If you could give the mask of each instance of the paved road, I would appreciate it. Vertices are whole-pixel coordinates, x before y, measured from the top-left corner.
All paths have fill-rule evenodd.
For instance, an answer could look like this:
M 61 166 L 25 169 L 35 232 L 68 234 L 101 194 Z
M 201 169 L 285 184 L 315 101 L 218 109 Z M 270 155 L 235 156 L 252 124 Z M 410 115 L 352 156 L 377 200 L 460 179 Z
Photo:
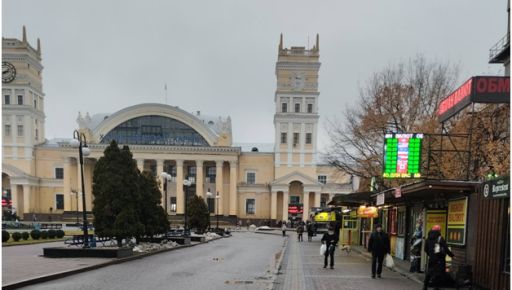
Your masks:
M 283 274 L 278 277 L 276 290 L 288 290 L 317 289 L 326 290 L 330 289 L 345 290 L 375 289 L 384 290 L 409 290 L 422 289 L 421 285 L 402 276 L 395 272 L 385 269 L 382 274 L 383 279 L 371 279 L 371 272 L 370 261 L 359 254 L 352 252 L 348 255 L 345 251 L 341 252 L 337 248 L 335 258 L 335 269 L 323 269 L 323 256 L 319 256 L 320 240 L 321 237 L 317 236 L 311 243 L 305 242 L 296 242 L 296 233 L 290 233 L 290 238 L 288 243 L 281 270 Z
M 222 239 L 205 244 L 160 254 L 133 261 L 107 267 L 24 288 L 21 289 L 106 289 L 112 290 L 119 289 L 184 289 L 188 290 L 201 289 L 265 289 L 271 286 L 272 272 L 275 266 L 276 260 L 282 250 L 283 240 L 281 236 L 239 232 L 234 234 L 231 238 Z

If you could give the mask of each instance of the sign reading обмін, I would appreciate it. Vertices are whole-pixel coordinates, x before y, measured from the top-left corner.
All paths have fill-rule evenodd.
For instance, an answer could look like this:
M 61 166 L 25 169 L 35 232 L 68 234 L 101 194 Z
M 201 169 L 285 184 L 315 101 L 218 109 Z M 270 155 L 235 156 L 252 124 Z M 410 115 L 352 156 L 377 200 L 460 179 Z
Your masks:
M 477 76 L 471 78 L 448 96 L 441 101 L 437 113 L 440 121 L 443 122 L 447 120 L 473 102 L 476 103 L 510 103 L 510 78 L 501 76 Z

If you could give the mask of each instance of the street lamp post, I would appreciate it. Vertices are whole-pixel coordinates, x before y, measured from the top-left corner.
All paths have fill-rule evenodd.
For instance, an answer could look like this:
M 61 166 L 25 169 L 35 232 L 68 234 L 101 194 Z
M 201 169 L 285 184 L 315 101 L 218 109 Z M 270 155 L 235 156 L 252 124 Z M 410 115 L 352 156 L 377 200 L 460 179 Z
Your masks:
M 217 222 L 216 227 L 217 231 L 219 228 L 219 219 L 218 210 L 219 206 L 218 202 L 220 198 L 219 192 L 217 191 L 215 199 L 216 199 L 216 218 Z
M 79 192 L 75 192 L 76 196 L 76 223 L 78 227 L 79 221 L 79 207 L 78 209 L 79 205 L 78 201 L 79 199 Z
M 88 239 L 88 225 L 86 211 L 85 188 L 84 180 L 83 157 L 89 155 L 90 151 L 87 145 L 87 141 L 85 135 L 77 130 L 74 130 L 73 135 L 73 139 L 70 141 L 70 145 L 74 148 L 79 148 L 79 154 L 81 173 L 81 182 L 82 190 L 83 198 L 82 196 L 83 214 L 83 227 L 84 243 L 83 248 L 89 248 Z
M 184 228 L 184 237 L 188 237 L 189 236 L 188 231 L 188 215 L 187 211 L 188 195 L 188 191 L 189 185 L 190 187 L 192 183 L 190 180 L 186 179 L 183 182 L 184 192 L 185 198 L 185 208 L 184 215 L 185 213 Z
M 211 229 L 211 225 L 210 210 L 211 212 L 210 206 L 210 202 L 207 201 L 208 209 L 208 228 Z M 210 190 L 209 188 L 206 194 L 209 200 L 213 195 L 214 194 L 210 192 Z

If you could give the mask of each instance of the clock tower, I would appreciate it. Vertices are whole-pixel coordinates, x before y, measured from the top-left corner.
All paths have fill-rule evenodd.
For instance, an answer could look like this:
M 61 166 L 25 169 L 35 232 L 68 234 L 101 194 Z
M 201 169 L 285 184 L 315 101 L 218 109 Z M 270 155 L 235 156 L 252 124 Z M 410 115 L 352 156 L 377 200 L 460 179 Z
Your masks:
M 34 146 L 45 142 L 44 125 L 45 121 L 44 106 L 44 94 L 42 88 L 42 81 L 41 48 L 39 38 L 35 49 L 28 43 L 25 26 L 23 28 L 22 40 L 14 38 L 2 38 L 2 44 L 3 48 L 2 55 L 2 114 L 3 120 L 2 124 L 3 142 L 3 161 L 13 165 L 29 174 L 34 174 Z
M 319 35 L 316 36 L 316 44 L 310 49 L 302 47 L 283 48 L 283 35 L 281 33 L 276 66 L 277 87 L 275 95 L 275 108 L 276 112 L 274 116 L 275 136 L 275 178 L 277 179 L 293 172 L 298 172 L 316 180 L 316 165 L 317 151 L 318 99 L 319 95 L 318 86 L 318 74 L 320 66 L 319 57 Z

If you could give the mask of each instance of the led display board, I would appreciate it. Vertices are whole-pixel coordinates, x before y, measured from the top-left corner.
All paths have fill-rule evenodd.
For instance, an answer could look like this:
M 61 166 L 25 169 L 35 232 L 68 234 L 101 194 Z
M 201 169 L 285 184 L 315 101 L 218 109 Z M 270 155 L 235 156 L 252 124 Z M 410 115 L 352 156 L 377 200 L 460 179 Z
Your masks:
M 385 134 L 384 151 L 384 167 L 383 178 L 420 178 L 421 176 L 420 170 L 421 160 L 421 146 L 423 138 L 423 134 L 393 134 Z

